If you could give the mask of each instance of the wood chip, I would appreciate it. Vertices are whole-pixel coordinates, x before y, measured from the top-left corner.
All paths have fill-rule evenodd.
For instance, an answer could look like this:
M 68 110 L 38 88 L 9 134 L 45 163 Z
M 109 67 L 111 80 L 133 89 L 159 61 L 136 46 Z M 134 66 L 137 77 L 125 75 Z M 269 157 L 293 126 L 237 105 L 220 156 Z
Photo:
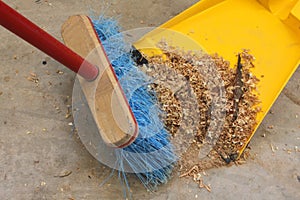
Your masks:
M 274 148 L 273 144 L 270 144 L 271 149 L 273 153 L 275 152 L 275 148 Z
M 31 72 L 29 76 L 27 76 L 27 80 L 33 82 L 37 84 L 39 83 L 39 79 L 37 75 L 38 74 L 36 74 L 32 72 Z
M 158 46 L 163 52 L 166 57 L 164 60 L 161 56 L 146 57 L 149 63 L 141 69 L 155 80 L 163 74 L 165 74 L 165 80 L 160 80 L 164 83 L 167 82 L 175 87 L 170 89 L 163 84 L 153 84 L 150 88 L 156 91 L 161 108 L 164 113 L 162 117 L 166 128 L 172 135 L 172 143 L 174 143 L 179 136 L 193 134 L 193 139 L 189 141 L 190 145 L 179 161 L 180 177 L 191 177 L 198 182 L 197 175 L 207 169 L 218 167 L 230 164 L 238 164 L 243 163 L 238 160 L 241 149 L 243 149 L 257 124 L 256 117 L 258 112 L 260 112 L 260 102 L 257 95 L 257 86 L 259 79 L 252 74 L 251 70 L 254 66 L 254 62 L 255 58 L 249 54 L 249 50 L 243 50 L 239 55 L 239 61 L 235 67 L 218 55 L 209 55 L 203 52 L 196 52 L 184 51 L 161 42 Z M 211 89 L 207 80 L 219 81 L 211 71 L 214 67 L 224 84 L 224 89 L 226 92 L 226 102 L 222 109 L 225 113 L 225 120 L 219 138 L 211 138 L 216 140 L 216 144 L 206 157 L 200 160 L 198 157 L 199 151 L 205 144 L 205 140 L 208 136 L 208 131 L 209 127 L 212 122 L 212 112 L 211 108 L 213 99 L 218 97 L 218 88 Z M 188 91 L 188 95 L 183 96 L 185 103 L 190 101 L 188 99 L 191 94 L 195 95 L 196 101 L 196 108 L 193 102 L 189 104 L 188 108 L 184 108 L 180 103 L 178 96 L 184 93 L 181 91 Z M 187 112 L 189 117 L 195 115 L 197 119 L 195 124 L 184 123 Z M 206 188 L 210 193 L 211 189 L 210 186 L 199 182 L 199 187 Z M 177 78 L 183 76 L 185 80 Z M 188 81 L 188 87 L 184 84 Z M 237 96 L 237 88 L 240 90 Z M 201 73 L 206 71 L 205 76 Z
M 56 73 L 61 75 L 65 73 L 64 72 L 60 70 L 57 70 Z
M 72 174 L 72 171 L 67 170 L 63 170 L 63 171 L 59 173 L 59 174 L 54 176 L 54 177 L 58 177 L 61 178 L 66 177 Z

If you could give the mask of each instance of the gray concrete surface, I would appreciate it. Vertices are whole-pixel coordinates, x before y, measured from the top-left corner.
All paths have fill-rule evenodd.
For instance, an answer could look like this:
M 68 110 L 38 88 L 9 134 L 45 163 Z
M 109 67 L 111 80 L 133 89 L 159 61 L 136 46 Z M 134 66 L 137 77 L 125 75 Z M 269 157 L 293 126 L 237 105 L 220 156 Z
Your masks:
M 72 87 L 75 75 L 55 61 L 0 27 L 0 196 L 0 200 L 17 199 L 32 199 L 36 200 L 43 199 L 75 200 L 88 199 L 122 199 L 123 195 L 122 189 L 115 174 L 102 188 L 99 184 L 109 175 L 110 170 L 95 160 L 86 150 L 76 135 L 72 133 L 70 125 L 72 118 L 66 118 L 67 106 L 71 104 Z M 298 69 L 274 105 L 262 124 L 251 142 L 251 158 L 243 165 L 210 170 L 204 180 L 206 184 L 211 184 L 212 192 L 200 189 L 190 180 L 174 178 L 167 185 L 163 186 L 155 193 L 147 193 L 134 178 L 130 177 L 134 199 L 284 199 L 300 199 L 300 70 Z M 150 0 L 137 1 L 133 0 L 123 1 L 87 0 L 4 0 L 10 5 L 60 40 L 60 26 L 68 16 L 81 13 L 89 15 L 91 8 L 97 12 L 105 10 L 108 15 L 121 15 L 120 22 L 125 29 L 149 25 L 159 25 L 196 2 L 196 0 L 181 1 L 169 0 L 164 1 Z M 38 83 L 31 82 L 27 78 L 31 73 L 35 73 L 39 79 Z M 70 176 L 62 177 L 57 177 L 71 172 Z M 44 60 L 48 61 L 46 65 L 41 64 Z M 57 69 L 64 73 L 58 74 Z

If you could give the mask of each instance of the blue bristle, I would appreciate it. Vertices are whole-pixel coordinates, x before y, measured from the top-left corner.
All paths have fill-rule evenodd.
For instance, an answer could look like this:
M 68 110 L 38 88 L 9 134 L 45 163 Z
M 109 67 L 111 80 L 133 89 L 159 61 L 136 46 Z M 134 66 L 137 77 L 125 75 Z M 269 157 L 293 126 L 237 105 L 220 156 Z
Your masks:
M 116 149 L 115 152 L 117 156 L 121 173 L 124 163 L 127 163 L 147 189 L 153 190 L 159 185 L 167 182 L 170 177 L 174 164 L 178 160 L 174 152 L 172 144 L 170 142 L 170 137 L 159 117 L 161 113 L 157 101 L 155 92 L 148 89 L 148 85 L 153 82 L 150 77 L 145 74 L 139 69 L 131 58 L 129 51 L 131 48 L 131 44 L 127 44 L 124 39 L 116 20 L 102 16 L 93 20 L 94 27 L 100 39 L 108 57 L 112 65 L 138 124 L 139 128 L 139 136 L 131 145 L 123 149 Z M 125 173 L 121 177 L 126 178 Z

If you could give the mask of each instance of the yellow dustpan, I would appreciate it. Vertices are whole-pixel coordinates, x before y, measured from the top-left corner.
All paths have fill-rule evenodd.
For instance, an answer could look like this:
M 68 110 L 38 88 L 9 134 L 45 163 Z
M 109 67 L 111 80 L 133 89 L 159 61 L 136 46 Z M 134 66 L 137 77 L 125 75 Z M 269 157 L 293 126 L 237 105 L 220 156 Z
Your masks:
M 253 72 L 260 80 L 258 87 L 260 93 L 259 97 L 262 102 L 262 112 L 258 114 L 257 119 L 258 123 L 256 129 L 296 69 L 300 62 L 300 0 L 203 0 L 196 4 L 164 24 L 159 28 L 163 28 L 180 33 L 196 41 L 198 45 L 194 46 L 188 42 L 177 42 L 183 49 L 194 49 L 200 47 L 209 53 L 217 53 L 229 61 L 231 65 L 235 64 L 237 59 L 236 55 L 243 49 L 249 49 L 251 53 L 256 58 L 255 65 Z M 145 53 L 149 53 L 144 47 L 154 46 L 162 38 L 167 38 L 172 37 L 171 32 L 157 29 L 148 34 L 136 43 L 135 47 Z M 254 131 L 240 152 L 241 154 L 253 135 Z

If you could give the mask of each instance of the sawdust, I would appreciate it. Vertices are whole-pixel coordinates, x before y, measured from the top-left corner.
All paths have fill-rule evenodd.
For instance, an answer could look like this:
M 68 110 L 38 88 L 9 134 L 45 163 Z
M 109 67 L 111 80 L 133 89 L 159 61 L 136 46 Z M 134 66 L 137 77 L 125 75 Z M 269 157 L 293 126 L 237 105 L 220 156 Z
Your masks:
M 200 188 L 205 188 L 210 192 L 210 187 L 204 184 L 202 178 L 194 178 L 205 170 L 222 166 L 242 163 L 247 154 L 241 154 L 257 124 L 256 117 L 260 111 L 257 87 L 259 79 L 250 72 L 254 65 L 254 57 L 250 55 L 248 50 L 243 50 L 237 57 L 237 64 L 234 66 L 216 54 L 210 55 L 203 52 L 188 52 L 169 46 L 165 43 L 160 43 L 158 48 L 162 49 L 165 56 L 155 56 L 147 58 L 149 62 L 147 66 L 144 66 L 146 73 L 158 81 L 151 86 L 157 93 L 161 108 L 164 112 L 163 119 L 166 127 L 172 135 L 172 142 L 181 152 L 181 156 L 178 168 L 181 174 L 180 177 L 191 177 L 198 183 Z M 211 147 L 205 156 L 198 154 L 207 146 Z M 179 148 L 186 145 L 186 148 Z

